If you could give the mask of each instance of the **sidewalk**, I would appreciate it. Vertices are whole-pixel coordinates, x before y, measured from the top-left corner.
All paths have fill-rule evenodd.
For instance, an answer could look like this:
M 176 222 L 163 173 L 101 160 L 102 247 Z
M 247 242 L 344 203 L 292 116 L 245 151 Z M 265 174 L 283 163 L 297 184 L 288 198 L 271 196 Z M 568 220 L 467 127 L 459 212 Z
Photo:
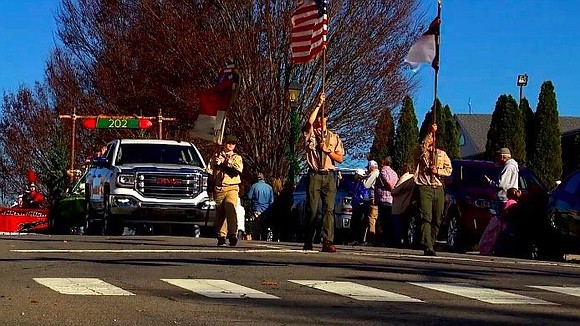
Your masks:
M 576 263 L 580 263 L 580 254 L 567 254 L 565 255 L 565 259 L 567 262 Z

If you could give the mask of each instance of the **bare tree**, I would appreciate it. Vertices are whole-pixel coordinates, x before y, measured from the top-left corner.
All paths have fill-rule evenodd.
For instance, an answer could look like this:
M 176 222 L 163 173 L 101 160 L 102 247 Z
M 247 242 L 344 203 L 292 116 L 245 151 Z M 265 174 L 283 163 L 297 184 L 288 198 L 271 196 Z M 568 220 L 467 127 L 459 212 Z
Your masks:
M 227 128 L 241 139 L 240 147 L 250 174 L 259 170 L 274 178 L 284 178 L 289 166 L 283 152 L 289 140 L 290 108 L 287 98 L 287 87 L 293 79 L 304 85 L 300 108 L 303 121 L 313 101 L 324 90 L 328 99 L 326 110 L 334 130 L 339 132 L 349 152 L 367 151 L 372 141 L 372 131 L 380 113 L 390 107 L 396 107 L 413 86 L 402 64 L 404 56 L 420 31 L 417 1 L 399 0 L 330 0 L 328 46 L 325 56 L 305 65 L 295 66 L 290 63 L 290 18 L 295 5 L 294 0 L 107 0 L 63 0 L 58 16 L 58 36 L 61 43 L 48 64 L 48 80 L 54 90 L 56 107 L 59 113 L 70 113 L 74 107 L 78 114 L 124 114 L 155 115 L 162 108 L 164 115 L 178 117 L 178 122 L 165 124 L 167 137 L 186 139 L 198 110 L 197 92 L 213 85 L 215 77 L 227 58 L 234 58 L 243 76 L 238 101 L 229 111 Z M 80 143 L 90 147 L 126 133 L 103 132 L 98 134 L 79 131 Z M 214 147 L 208 143 L 204 151 L 208 154 Z
M 10 197 L 23 192 L 27 183 L 27 170 L 33 170 L 38 176 L 38 188 L 48 195 L 48 200 L 53 202 L 57 200 L 66 186 L 66 173 L 68 150 L 63 134 L 62 125 L 58 120 L 51 101 L 52 95 L 44 84 L 36 83 L 34 90 L 23 87 L 15 94 L 8 94 L 3 97 L 0 136 L 0 148 L 4 154 L 0 158 L 0 170 L 3 174 L 2 187 L 3 194 Z
M 293 79 L 305 86 L 301 102 L 301 113 L 304 120 L 312 103 L 323 90 L 327 95 L 327 111 L 334 129 L 341 135 L 349 152 L 367 151 L 372 141 L 372 131 L 378 116 L 390 107 L 397 107 L 405 93 L 410 91 L 414 85 L 405 72 L 402 62 L 407 50 L 419 31 L 413 17 L 417 10 L 416 3 L 412 1 L 331 1 L 329 10 L 330 20 L 327 54 L 307 65 L 292 66 L 289 58 L 290 19 L 295 1 L 239 1 L 234 4 L 230 1 L 215 1 L 223 4 L 217 15 L 221 19 L 216 23 L 226 28 L 226 34 L 237 36 L 229 39 L 229 47 L 235 51 L 244 76 L 242 90 L 238 104 L 230 113 L 229 129 L 242 134 L 242 147 L 246 160 L 253 169 L 271 173 L 272 177 L 284 177 L 288 167 L 284 155 L 284 147 L 289 140 L 290 109 L 286 94 L 287 88 Z

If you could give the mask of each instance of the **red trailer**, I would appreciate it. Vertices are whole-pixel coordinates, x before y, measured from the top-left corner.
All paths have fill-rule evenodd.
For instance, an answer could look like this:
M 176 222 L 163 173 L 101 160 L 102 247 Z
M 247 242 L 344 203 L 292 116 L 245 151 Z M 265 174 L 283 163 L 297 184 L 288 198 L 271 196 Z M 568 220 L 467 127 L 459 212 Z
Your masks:
M 0 232 L 32 232 L 36 233 L 48 231 L 49 227 L 48 213 L 48 209 L 34 208 L 18 208 L 0 207 Z

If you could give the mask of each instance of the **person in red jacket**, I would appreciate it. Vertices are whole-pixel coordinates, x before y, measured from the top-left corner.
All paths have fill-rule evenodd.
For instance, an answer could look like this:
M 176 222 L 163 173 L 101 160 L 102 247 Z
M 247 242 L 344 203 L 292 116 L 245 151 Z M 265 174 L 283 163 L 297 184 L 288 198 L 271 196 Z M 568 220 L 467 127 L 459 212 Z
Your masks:
M 44 197 L 41 193 L 37 191 L 36 186 L 34 183 L 30 183 L 29 187 L 29 191 L 26 193 L 23 204 L 23 207 L 28 208 L 39 208 L 44 205 L 44 201 L 45 201 Z

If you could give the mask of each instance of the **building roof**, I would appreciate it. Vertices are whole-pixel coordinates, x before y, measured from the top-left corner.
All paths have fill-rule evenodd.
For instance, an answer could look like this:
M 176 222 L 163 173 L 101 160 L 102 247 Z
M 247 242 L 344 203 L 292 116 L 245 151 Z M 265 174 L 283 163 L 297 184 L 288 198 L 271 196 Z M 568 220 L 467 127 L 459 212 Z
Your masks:
M 561 131 L 562 135 L 573 133 L 580 133 L 580 117 L 560 117 L 560 123 Z
M 465 137 L 467 141 L 471 141 L 476 148 L 476 153 L 485 152 L 485 148 L 487 140 L 487 133 L 490 127 L 492 114 L 456 114 L 455 116 L 457 121 L 459 124 L 459 133 Z
M 475 152 L 478 153 L 484 153 L 487 140 L 487 134 L 490 127 L 492 116 L 491 114 L 455 114 L 456 120 L 458 122 L 460 130 L 459 131 L 461 135 L 462 135 L 476 147 Z M 575 117 L 565 116 L 559 118 L 562 135 L 580 133 L 580 117 Z

